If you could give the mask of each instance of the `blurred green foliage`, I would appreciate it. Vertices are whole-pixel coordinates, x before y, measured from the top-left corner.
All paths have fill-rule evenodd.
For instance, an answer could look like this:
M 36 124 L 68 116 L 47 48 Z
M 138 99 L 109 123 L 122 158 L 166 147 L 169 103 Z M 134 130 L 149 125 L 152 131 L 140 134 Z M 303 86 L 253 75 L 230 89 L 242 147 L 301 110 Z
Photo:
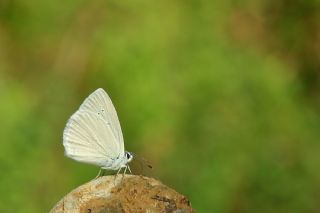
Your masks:
M 102 87 L 108 91 L 117 109 L 124 134 L 126 149 L 145 157 L 153 163 L 154 169 L 143 173 L 159 179 L 187 196 L 197 212 L 315 212 L 319 210 L 320 172 L 319 138 L 320 134 L 319 99 L 319 37 L 311 36 L 319 31 L 319 5 L 318 1 L 212 1 L 129 1 L 41 1 L 1 0 L 0 5 L 0 166 L 0 212 L 47 212 L 64 194 L 97 175 L 98 168 L 72 161 L 63 156 L 62 132 L 67 119 L 75 111 L 86 96 L 97 88 Z M 138 165 L 134 167 L 135 173 L 142 173 Z

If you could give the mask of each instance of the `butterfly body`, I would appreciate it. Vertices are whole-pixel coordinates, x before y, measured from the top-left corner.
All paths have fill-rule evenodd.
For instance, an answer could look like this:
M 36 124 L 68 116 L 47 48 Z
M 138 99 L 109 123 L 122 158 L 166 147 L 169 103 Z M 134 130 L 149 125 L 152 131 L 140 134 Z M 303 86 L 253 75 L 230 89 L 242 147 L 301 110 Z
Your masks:
M 104 165 L 100 167 L 103 169 L 112 170 L 120 170 L 118 169 L 127 167 L 127 165 L 132 159 L 133 158 L 131 153 L 126 151 L 124 156 L 119 156 L 113 159 L 106 161 Z

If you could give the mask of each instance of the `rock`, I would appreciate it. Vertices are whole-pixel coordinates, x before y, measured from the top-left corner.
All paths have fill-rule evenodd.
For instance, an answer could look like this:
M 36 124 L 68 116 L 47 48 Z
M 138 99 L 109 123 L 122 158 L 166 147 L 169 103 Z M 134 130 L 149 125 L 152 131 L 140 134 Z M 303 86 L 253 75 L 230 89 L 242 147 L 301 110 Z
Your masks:
M 63 213 L 61 212 L 74 213 L 79 212 L 84 213 L 133 212 L 162 212 L 183 213 L 194 212 L 188 199 L 174 190 L 164 185 L 159 181 L 149 177 L 130 175 L 119 175 L 115 176 L 104 176 L 93 180 L 79 187 L 72 191 L 59 201 L 49 213 Z

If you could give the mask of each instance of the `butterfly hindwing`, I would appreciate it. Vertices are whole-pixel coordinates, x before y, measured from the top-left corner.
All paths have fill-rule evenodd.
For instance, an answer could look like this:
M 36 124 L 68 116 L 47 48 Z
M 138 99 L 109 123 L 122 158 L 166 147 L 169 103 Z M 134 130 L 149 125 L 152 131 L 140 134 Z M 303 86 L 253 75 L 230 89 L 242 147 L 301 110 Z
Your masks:
M 63 138 L 63 142 L 67 156 L 76 160 L 87 163 L 94 164 L 100 166 L 106 165 L 108 160 L 110 161 L 118 156 L 121 148 L 115 137 L 111 127 L 110 123 L 106 122 L 99 114 L 94 113 L 90 111 L 79 110 L 71 116 L 64 131 Z

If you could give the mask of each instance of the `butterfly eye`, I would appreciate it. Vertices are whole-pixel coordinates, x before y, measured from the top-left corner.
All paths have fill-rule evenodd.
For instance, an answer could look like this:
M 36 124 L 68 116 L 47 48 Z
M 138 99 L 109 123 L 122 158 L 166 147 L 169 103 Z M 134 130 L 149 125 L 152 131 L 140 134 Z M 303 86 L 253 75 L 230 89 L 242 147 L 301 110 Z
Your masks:
M 133 156 L 130 152 L 126 152 L 125 155 L 129 163 L 132 159 L 133 157 Z

